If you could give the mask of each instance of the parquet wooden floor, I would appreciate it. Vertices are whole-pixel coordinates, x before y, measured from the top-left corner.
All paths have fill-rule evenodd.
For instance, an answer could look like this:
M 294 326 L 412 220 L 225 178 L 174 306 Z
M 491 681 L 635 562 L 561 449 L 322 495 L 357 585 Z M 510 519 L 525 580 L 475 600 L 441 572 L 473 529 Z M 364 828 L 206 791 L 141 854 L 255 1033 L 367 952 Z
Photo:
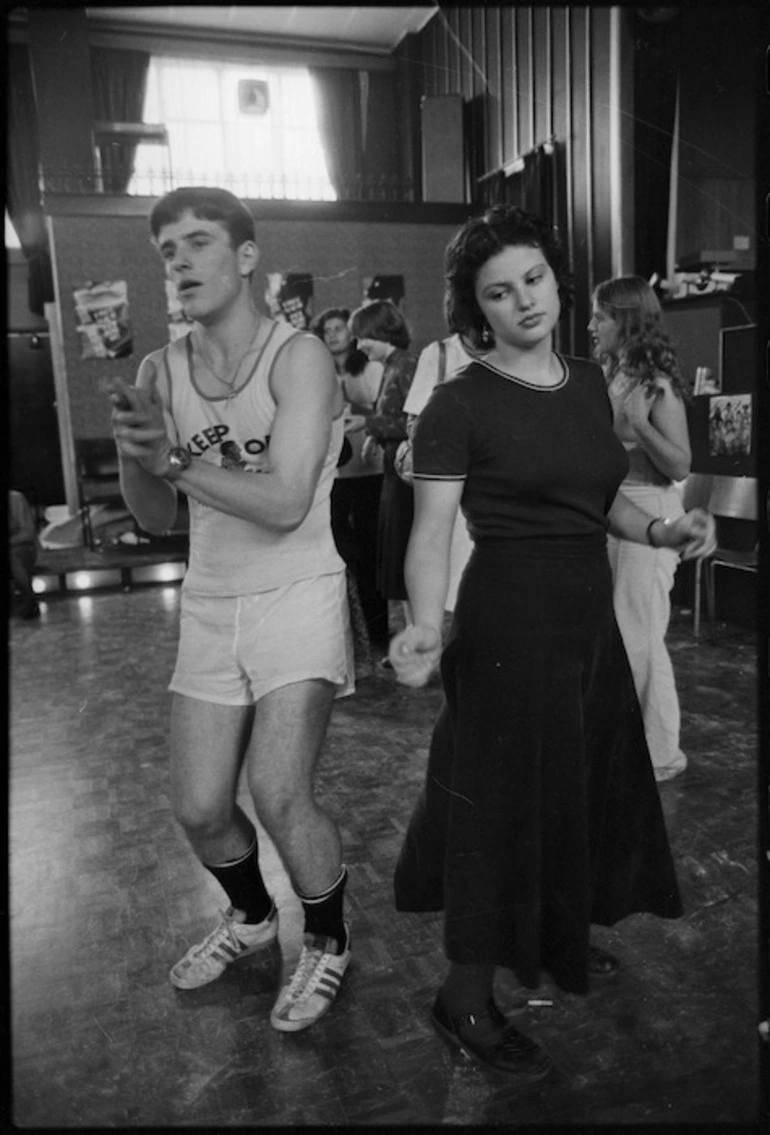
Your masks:
M 696 643 L 683 616 L 674 621 L 670 638 L 683 709 L 683 745 L 691 760 L 685 775 L 660 787 L 687 913 L 677 922 L 636 915 L 596 936 L 623 958 L 623 972 L 577 998 L 544 983 L 537 992 L 521 990 L 508 972 L 499 974 L 499 1003 L 547 1047 L 556 1066 L 545 1082 L 518 1092 L 449 1054 L 432 1030 L 426 1013 L 444 970 L 440 916 L 397 915 L 392 906 L 390 875 L 422 776 L 430 728 L 440 702 L 439 687 L 408 691 L 383 672 L 336 705 L 318 781 L 319 792 L 340 825 L 350 877 L 347 895 L 355 958 L 332 1013 L 305 1034 L 278 1034 L 267 1023 L 282 961 L 297 956 L 301 928 L 299 909 L 277 856 L 263 835 L 263 868 L 281 909 L 280 948 L 255 963 L 231 967 L 217 983 L 196 992 L 180 993 L 167 980 L 168 967 L 211 926 L 223 899 L 217 885 L 197 864 L 170 813 L 167 761 L 167 685 L 175 650 L 180 590 L 174 586 L 49 599 L 38 624 L 11 623 L 10 870 L 13 1122 L 19 1127 L 172 1127 L 402 1125 L 521 1125 L 755 1122 L 760 1104 L 757 976 L 755 650 L 749 634 L 722 626 L 716 641 Z

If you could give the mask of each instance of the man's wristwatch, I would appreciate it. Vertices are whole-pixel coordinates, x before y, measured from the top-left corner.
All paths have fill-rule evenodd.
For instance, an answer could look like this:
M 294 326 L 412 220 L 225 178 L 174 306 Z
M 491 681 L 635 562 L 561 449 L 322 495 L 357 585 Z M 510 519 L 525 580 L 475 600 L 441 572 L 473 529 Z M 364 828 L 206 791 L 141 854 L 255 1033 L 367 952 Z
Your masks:
M 170 449 L 167 458 L 169 469 L 165 475 L 165 479 L 174 480 L 185 470 L 191 465 L 191 454 L 187 448 L 179 446 L 175 446 Z

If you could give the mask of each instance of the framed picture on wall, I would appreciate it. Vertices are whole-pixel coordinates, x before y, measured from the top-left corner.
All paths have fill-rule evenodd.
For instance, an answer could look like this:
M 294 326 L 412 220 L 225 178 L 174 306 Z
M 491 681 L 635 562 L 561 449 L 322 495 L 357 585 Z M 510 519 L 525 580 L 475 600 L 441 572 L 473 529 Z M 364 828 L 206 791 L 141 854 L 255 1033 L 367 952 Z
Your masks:
M 709 401 L 708 435 L 709 449 L 709 457 L 746 458 L 751 455 L 752 421 L 752 394 L 739 394 L 737 395 L 711 397 Z

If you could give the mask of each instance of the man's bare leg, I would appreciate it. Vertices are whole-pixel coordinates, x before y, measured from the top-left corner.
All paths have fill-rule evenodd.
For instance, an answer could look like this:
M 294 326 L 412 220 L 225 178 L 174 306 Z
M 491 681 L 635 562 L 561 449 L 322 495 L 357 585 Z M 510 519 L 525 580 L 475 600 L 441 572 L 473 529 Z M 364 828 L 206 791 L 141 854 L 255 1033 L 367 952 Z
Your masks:
M 259 866 L 255 826 L 236 803 L 238 779 L 253 720 L 252 707 L 224 706 L 174 693 L 172 707 L 171 740 L 172 793 L 175 813 L 200 861 L 219 882 L 230 899 L 231 909 L 219 924 L 202 942 L 191 948 L 171 970 L 171 981 L 180 988 L 192 989 L 216 979 L 233 959 L 268 945 L 278 934 L 273 900 L 266 889 Z

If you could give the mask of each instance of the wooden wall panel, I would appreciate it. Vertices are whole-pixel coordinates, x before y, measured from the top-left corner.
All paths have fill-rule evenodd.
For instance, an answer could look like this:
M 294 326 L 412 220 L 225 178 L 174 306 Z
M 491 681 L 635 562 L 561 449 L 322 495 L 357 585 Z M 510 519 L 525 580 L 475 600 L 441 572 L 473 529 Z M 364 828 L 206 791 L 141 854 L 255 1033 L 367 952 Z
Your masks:
M 613 205 L 610 193 L 611 150 L 610 143 L 610 26 L 608 21 L 596 17 L 595 11 L 589 10 L 590 32 L 590 104 L 591 108 L 590 157 L 592 200 L 592 272 L 587 284 L 590 292 L 598 282 L 612 276 L 611 226 L 609 222 Z
M 459 10 L 458 45 L 460 76 L 461 83 L 460 92 L 465 100 L 470 100 L 473 96 L 473 27 L 472 23 L 473 9 L 465 7 Z M 460 45 L 466 49 L 461 49 Z
M 502 165 L 512 160 L 517 154 L 516 107 L 516 88 L 515 79 L 513 10 L 507 6 L 502 9 L 501 33 L 502 85 L 501 95 L 502 101 Z
M 472 126 L 476 150 L 477 162 L 474 175 L 480 178 L 491 165 L 488 145 L 487 124 L 489 113 L 488 99 L 486 95 L 487 81 L 485 75 L 486 45 L 486 25 L 484 8 L 472 8 L 472 15 L 472 103 L 473 107 Z
M 535 144 L 540 144 L 548 139 L 552 133 L 552 96 L 553 74 L 551 55 L 551 8 L 539 7 L 533 10 L 533 74 L 532 85 L 534 100 L 534 134 Z
M 447 62 L 446 93 L 460 93 L 462 80 L 460 45 L 460 8 L 444 8 L 440 15 L 446 20 L 447 28 Z
M 564 8 L 553 8 L 551 12 L 551 54 L 552 76 L 552 132 L 556 138 L 566 142 L 570 135 L 569 100 L 570 68 L 570 57 L 568 49 L 568 26 L 569 10 Z
M 530 8 L 516 7 L 515 12 L 516 44 L 516 77 L 518 137 L 517 142 L 517 156 L 528 152 L 534 145 L 532 124 L 534 100 L 532 86 L 532 13 Z
M 589 140 L 590 122 L 588 48 L 588 12 L 584 9 L 574 9 L 571 14 L 570 25 L 572 138 L 571 136 L 572 202 L 572 267 L 575 284 L 575 300 L 571 320 L 573 350 L 586 341 L 585 328 L 589 318 L 586 294 L 590 287 L 592 264 L 592 173 Z
M 437 84 L 438 53 L 439 49 L 438 40 L 438 23 L 434 19 L 423 32 L 421 36 L 415 37 L 421 40 L 422 50 L 422 60 L 414 60 L 414 66 L 418 68 L 421 74 L 423 95 L 429 97 L 438 93 Z
M 487 144 L 487 173 L 500 167 L 503 161 L 502 142 L 501 58 L 501 11 L 499 7 L 484 8 L 486 49 L 484 65 L 487 82 L 487 112 L 486 116 Z

